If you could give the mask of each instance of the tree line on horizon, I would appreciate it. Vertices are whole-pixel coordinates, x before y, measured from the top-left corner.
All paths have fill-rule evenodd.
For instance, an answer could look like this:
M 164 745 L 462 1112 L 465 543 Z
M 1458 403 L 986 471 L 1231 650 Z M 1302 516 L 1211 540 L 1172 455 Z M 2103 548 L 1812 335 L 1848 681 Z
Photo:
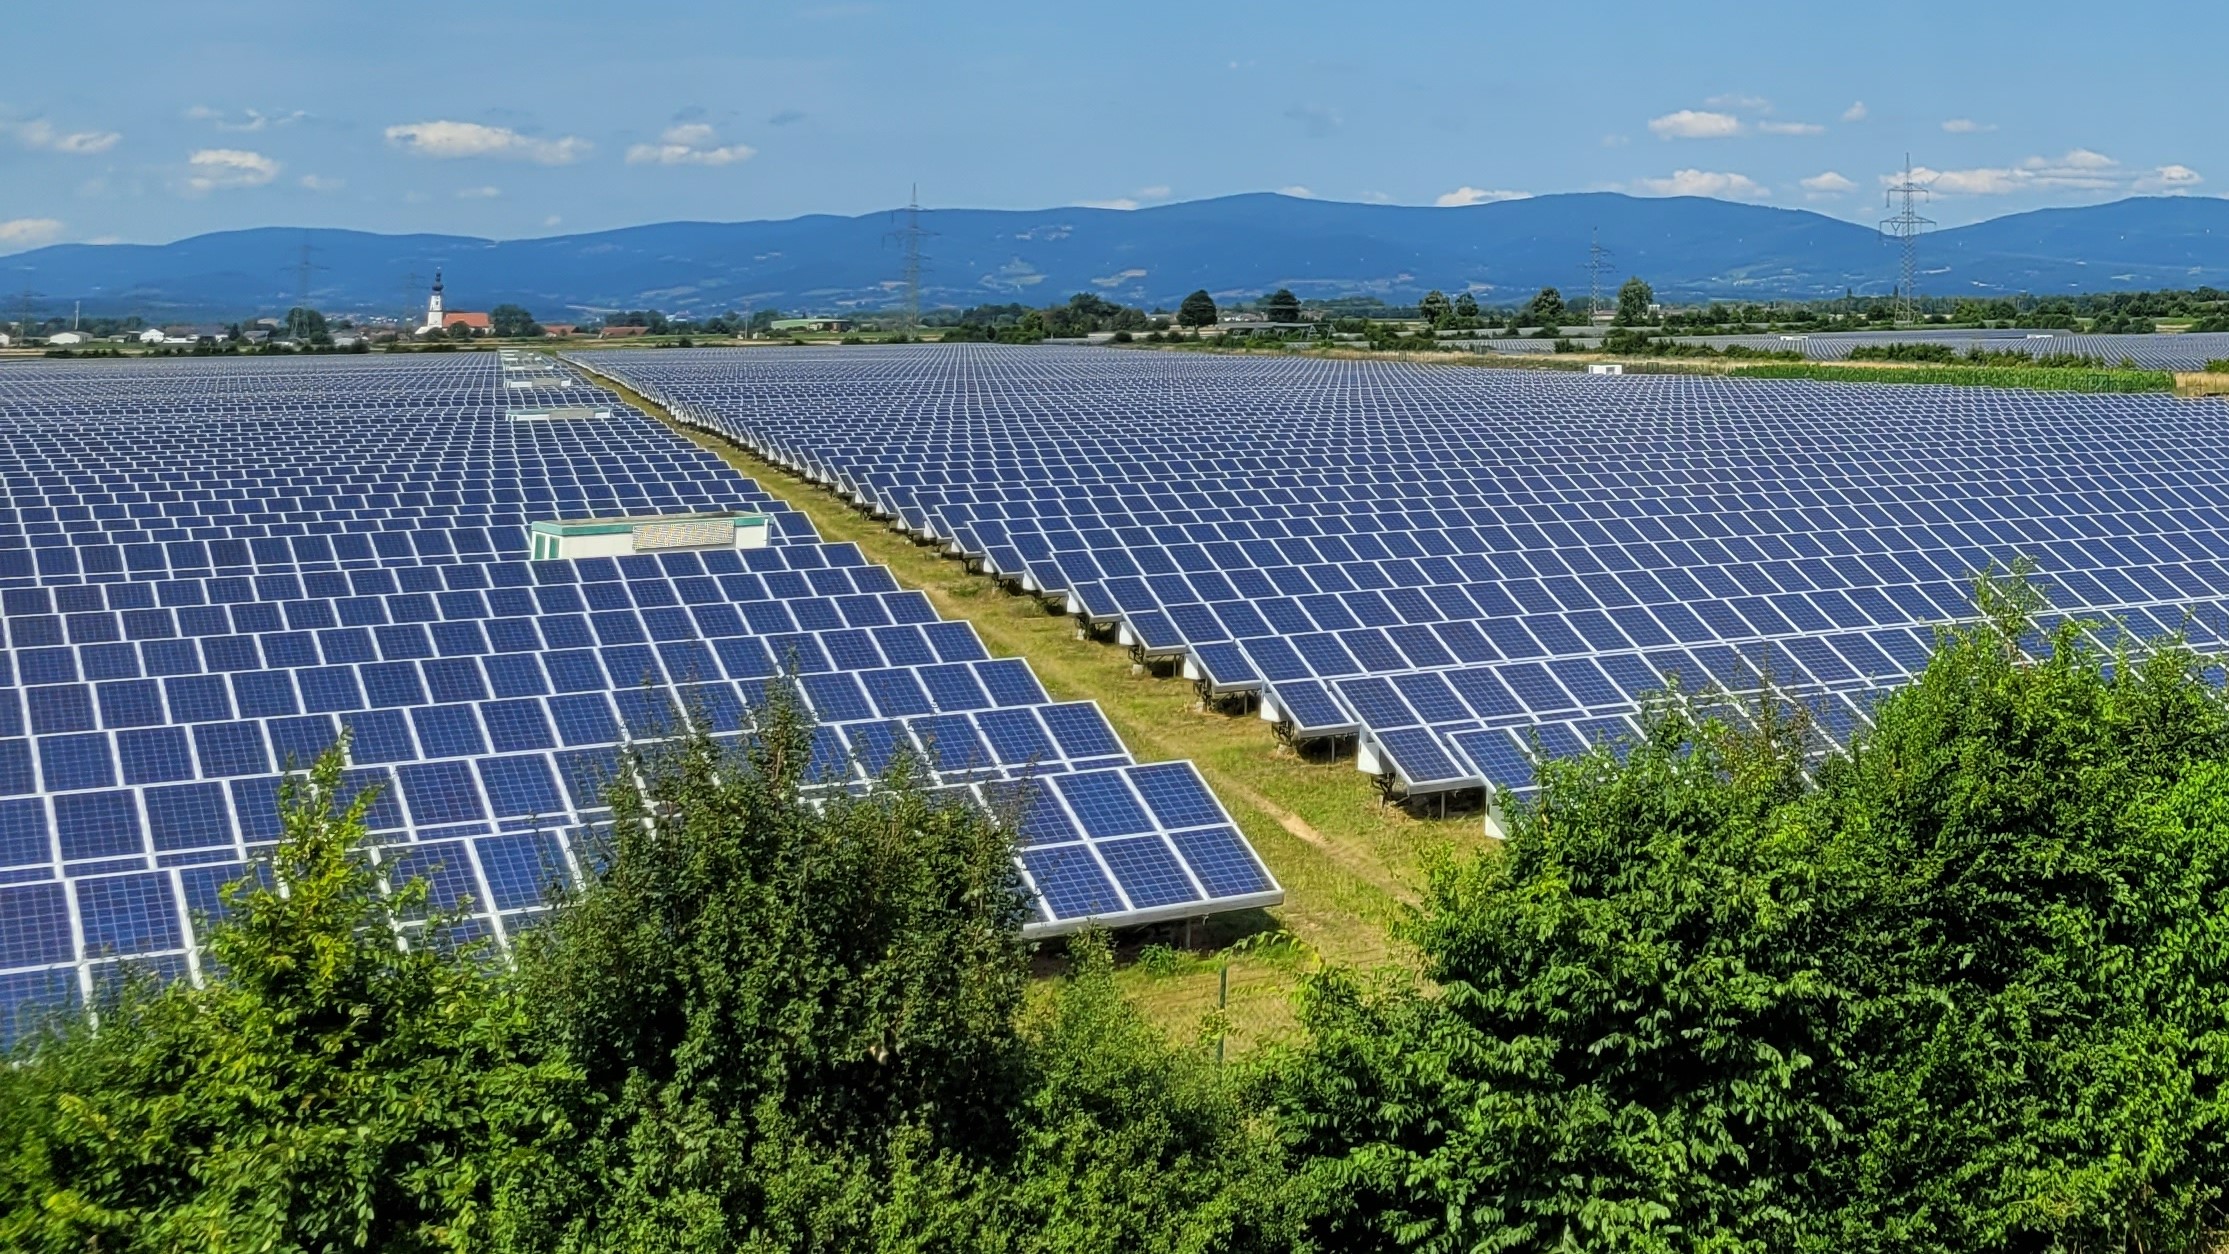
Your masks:
M 1026 343 L 1106 332 L 1136 335 L 1215 326 L 1225 310 L 1256 312 L 1272 323 L 1310 321 L 1360 334 L 1374 323 L 1423 322 L 1437 331 L 1551 331 L 1587 321 L 1587 303 L 1551 285 L 1522 301 L 1482 302 L 1478 290 L 1462 289 L 1452 298 L 1435 288 L 1409 306 L 1366 295 L 1302 299 L 1285 287 L 1251 298 L 1227 296 L 1222 303 L 1204 288 L 1190 294 L 1173 310 L 1126 305 L 1095 293 L 1077 293 L 1064 303 L 1038 306 L 1016 301 L 924 310 L 918 328 L 946 339 Z M 1924 324 L 2119 333 L 2152 333 L 2162 319 L 2186 322 L 2192 331 L 2229 331 L 2229 293 L 2205 286 L 2191 289 L 2031 297 L 1917 296 L 1911 302 Z M 1648 282 L 1633 275 L 1605 303 L 1614 325 L 1687 335 L 1796 330 L 1856 329 L 1893 326 L 1899 305 L 1895 296 L 1855 296 L 1801 301 L 1711 302 L 1660 307 Z M 698 315 L 643 309 L 580 316 L 571 323 L 590 333 L 605 327 L 642 327 L 648 336 L 720 338 L 769 335 L 782 310 L 763 308 Z M 36 338 L 78 325 L 100 338 L 143 330 L 150 324 L 142 317 L 38 315 L 26 310 L 3 324 L 13 335 Z M 537 337 L 541 325 L 528 309 L 508 302 L 490 311 L 491 333 L 500 338 Z M 305 316 L 332 330 L 361 328 L 353 318 L 299 306 L 274 321 L 300 343 L 313 342 L 295 327 Z M 850 316 L 889 330 L 903 329 L 902 319 L 884 309 Z M 230 323 L 236 341 L 249 322 Z M 452 337 L 470 339 L 470 330 L 452 330 Z

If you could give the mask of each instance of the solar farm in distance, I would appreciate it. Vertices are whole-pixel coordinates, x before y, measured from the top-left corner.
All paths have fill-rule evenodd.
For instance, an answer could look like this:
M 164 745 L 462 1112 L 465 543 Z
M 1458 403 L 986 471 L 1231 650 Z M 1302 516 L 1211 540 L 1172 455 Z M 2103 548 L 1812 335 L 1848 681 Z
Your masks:
M 1921 670 L 1937 624 L 1970 616 L 1974 575 L 2027 558 L 2058 611 L 2115 621 L 2139 639 L 2181 630 L 2201 649 L 2221 641 L 2220 599 L 2229 595 L 2229 472 L 2219 402 L 1975 389 L 1451 369 L 1384 363 L 1089 350 L 917 347 L 861 353 L 804 349 L 583 355 L 689 422 L 718 432 L 1114 635 L 1143 659 L 1167 659 L 1209 697 L 1248 693 L 1285 739 L 1353 741 L 1356 765 L 1400 796 L 1525 794 L 1536 758 L 1635 733 L 1639 702 L 1669 684 L 1736 695 L 1770 688 L 1802 700 L 1831 740 L 1864 724 L 1870 695 Z
M 948 621 L 850 545 L 822 543 L 808 522 L 707 453 L 546 357 L 469 353 L 434 357 L 12 365 L 0 370 L 0 624 L 0 1014 L 87 998 L 131 959 L 173 978 L 197 970 L 196 925 L 221 910 L 217 891 L 276 839 L 281 776 L 348 735 L 352 784 L 381 788 L 368 822 L 390 879 L 425 877 L 435 909 L 468 911 L 467 931 L 503 941 L 598 854 L 597 824 L 622 743 L 665 736 L 684 718 L 734 739 L 787 670 L 816 720 L 814 772 L 821 788 L 860 788 L 901 749 L 918 755 L 948 796 L 1019 816 L 1019 869 L 1035 899 L 1025 936 L 1274 905 L 1283 894 L 1189 762 L 1136 763 L 1091 701 L 1052 701 L 1022 660 L 990 658 L 970 625 Z

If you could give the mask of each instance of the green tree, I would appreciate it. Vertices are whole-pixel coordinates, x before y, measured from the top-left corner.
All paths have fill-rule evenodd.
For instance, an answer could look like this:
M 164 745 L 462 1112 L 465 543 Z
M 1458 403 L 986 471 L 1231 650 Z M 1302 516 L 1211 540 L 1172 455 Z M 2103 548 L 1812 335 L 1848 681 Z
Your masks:
M 461 320 L 452 323 L 447 327 L 446 334 L 447 338 L 454 341 L 469 341 L 475 334 L 471 326 Z
M 506 303 L 497 306 L 488 313 L 492 332 L 497 337 L 514 338 L 534 337 L 541 334 L 541 329 L 528 310 L 518 305 Z
M 1452 305 L 1442 291 L 1435 289 L 1428 292 L 1421 301 L 1418 308 L 1419 315 L 1435 328 L 1444 325 L 1453 312 Z
M 1522 327 L 1559 328 L 1568 320 L 1569 315 L 1559 290 L 1551 286 L 1542 288 L 1520 312 L 1516 325 Z
M 1457 319 L 1468 325 L 1475 325 L 1480 316 L 1480 307 L 1472 293 L 1466 291 L 1459 294 L 1454 300 L 1453 311 Z
M 884 785 L 862 796 L 834 793 L 819 810 L 804 802 L 816 766 L 810 725 L 779 684 L 760 713 L 761 732 L 740 756 L 697 734 L 628 758 L 606 799 L 614 810 L 608 868 L 521 947 L 521 970 L 538 1037 L 581 1067 L 594 1096 L 572 1116 L 584 1134 L 533 1196 L 534 1229 L 578 1249 L 725 1249 L 746 1235 L 777 1247 L 845 1248 L 864 1242 L 881 1163 L 896 1139 L 931 1158 L 1000 1142 L 1023 1079 L 1016 1021 L 1028 972 L 1019 931 L 1026 909 L 1006 833 L 977 809 L 937 799 L 901 753 Z
M 1637 744 L 1543 766 L 1538 803 L 1517 808 L 1505 850 L 1438 866 L 1415 933 L 1434 992 L 1329 972 L 1306 989 L 1307 1046 L 1284 1075 L 1279 1100 L 1318 1242 L 1326 1247 L 1907 1250 L 2207 1248 L 2229 1177 L 2219 1076 L 2229 1061 L 2229 941 L 2217 921 L 2229 888 L 2229 712 L 2186 649 L 2100 656 L 2072 623 L 2038 635 L 2034 595 L 2020 582 L 1981 585 L 1982 622 L 1943 633 L 1924 675 L 1877 705 L 1875 727 L 1845 755 L 1816 759 L 1807 719 L 1768 702 L 1736 718 L 1676 699 L 1654 709 Z
M 1218 314 L 1216 304 L 1208 292 L 1201 288 L 1185 297 L 1179 308 L 1177 321 L 1180 326 L 1198 328 L 1216 325 Z
M 1655 301 L 1652 287 L 1636 275 L 1623 282 L 1618 292 L 1613 325 L 1628 327 L 1644 325 L 1650 321 L 1650 307 Z
M 1269 320 L 1275 322 L 1299 322 L 1301 315 L 1300 300 L 1287 288 L 1279 288 L 1264 299 L 1263 310 Z
M 280 844 L 258 873 L 224 890 L 225 916 L 209 931 L 204 985 L 129 983 L 101 1007 L 98 1031 L 85 1019 L 31 1041 L 14 1066 L 0 1068 L 0 1246 L 11 1249 L 140 1251 L 306 1249 L 436 1250 L 481 1247 L 493 1238 L 496 1203 L 542 1136 L 563 1128 L 558 1100 L 575 1076 L 564 1064 L 517 1061 L 524 1016 L 488 975 L 487 957 L 477 943 L 422 944 L 433 927 L 424 881 L 385 884 L 362 850 L 368 793 L 347 799 L 339 748 L 282 789 Z

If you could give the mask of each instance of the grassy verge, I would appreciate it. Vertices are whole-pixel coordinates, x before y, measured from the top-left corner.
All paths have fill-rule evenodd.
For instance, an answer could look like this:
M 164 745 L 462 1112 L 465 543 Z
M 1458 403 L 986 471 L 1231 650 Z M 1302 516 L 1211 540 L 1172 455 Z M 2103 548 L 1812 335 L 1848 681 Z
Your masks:
M 2041 367 L 1966 365 L 1908 365 L 1891 363 L 1856 365 L 1804 362 L 1736 366 L 1726 372 L 1734 377 L 1990 387 L 2093 393 L 2134 393 L 2173 392 L 2176 388 L 2176 375 L 2166 371 L 2116 369 L 2102 370 Z
M 1277 1038 L 1292 1027 L 1289 995 L 1299 974 L 1321 961 L 1368 965 L 1408 960 L 1394 933 L 1407 905 L 1415 900 L 1423 858 L 1433 848 L 1477 848 L 1489 844 L 1479 816 L 1424 820 L 1380 803 L 1372 781 L 1352 768 L 1351 756 L 1311 761 L 1277 744 L 1267 725 L 1251 714 L 1233 716 L 1202 709 L 1189 682 L 1135 671 L 1126 652 L 1102 641 L 1077 639 L 1073 620 L 1030 597 L 1019 596 L 879 523 L 828 492 L 717 436 L 673 423 L 657 405 L 621 387 L 624 398 L 748 475 L 770 494 L 804 512 L 828 541 L 852 541 L 906 586 L 924 591 L 943 617 L 972 622 L 992 654 L 1025 657 L 1055 699 L 1095 699 L 1139 761 L 1191 758 L 1286 889 L 1286 903 L 1272 912 L 1216 916 L 1185 947 L 1182 929 L 1125 939 L 1122 981 L 1137 1003 L 1173 1033 L 1190 1034 L 1216 1007 L 1222 967 L 1228 963 L 1228 1044 L 1237 1052 Z

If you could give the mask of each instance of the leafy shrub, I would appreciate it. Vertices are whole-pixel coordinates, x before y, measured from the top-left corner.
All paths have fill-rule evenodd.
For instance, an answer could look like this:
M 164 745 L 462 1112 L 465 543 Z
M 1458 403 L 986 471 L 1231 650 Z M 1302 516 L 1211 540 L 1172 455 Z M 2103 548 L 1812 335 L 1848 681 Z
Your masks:
M 1653 708 L 1638 742 L 1543 766 L 1538 802 L 1515 809 L 1505 850 L 1437 864 L 1415 933 L 1432 989 L 1329 971 L 1306 985 L 1302 1015 L 1311 1035 L 1274 1090 L 1321 1248 L 1946 1251 L 2086 1248 L 2209 1249 L 2229 1182 L 2228 1102 L 2218 1081 L 2229 1056 L 2229 937 L 2217 924 L 2229 884 L 2229 706 L 2198 677 L 2202 659 L 2171 645 L 2139 658 L 2100 654 L 2072 623 L 2040 632 L 2035 598 L 2018 583 L 1982 585 L 1983 622 L 1942 633 L 1925 674 L 1878 705 L 1876 727 L 1846 755 L 1817 759 L 1802 711 L 1766 701 L 1735 716 L 1679 699 Z
M 1946 363 L 1957 360 L 1957 351 L 1949 344 L 1930 342 L 1902 342 L 1882 344 L 1864 344 L 1854 347 L 1848 355 L 1848 359 L 1854 361 L 1879 361 Z

